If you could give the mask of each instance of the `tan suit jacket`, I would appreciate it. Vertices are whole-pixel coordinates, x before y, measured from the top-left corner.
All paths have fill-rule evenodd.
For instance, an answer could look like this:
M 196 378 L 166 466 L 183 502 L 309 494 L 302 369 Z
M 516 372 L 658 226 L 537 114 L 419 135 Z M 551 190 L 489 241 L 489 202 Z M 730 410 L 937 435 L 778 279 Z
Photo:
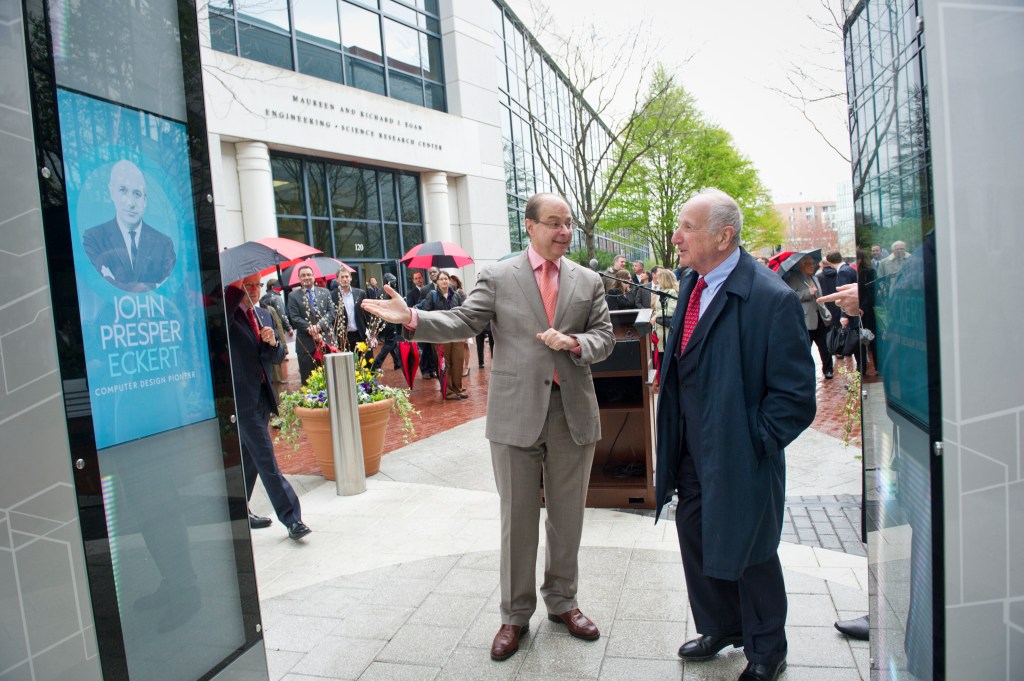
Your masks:
M 614 339 L 603 286 L 597 274 L 564 258 L 560 262 L 558 300 L 553 324 L 549 324 L 528 256 L 524 253 L 486 268 L 462 305 L 449 311 L 420 312 L 415 337 L 420 342 L 437 343 L 474 337 L 490 322 L 495 344 L 489 387 L 486 437 L 493 442 L 527 448 L 537 441 L 546 419 L 551 395 L 551 378 L 557 368 L 567 423 L 574 442 L 580 445 L 597 442 L 601 438 L 600 419 L 590 365 L 603 360 L 613 351 Z M 581 354 L 551 350 L 535 336 L 553 326 L 562 333 L 576 337 L 581 347 Z

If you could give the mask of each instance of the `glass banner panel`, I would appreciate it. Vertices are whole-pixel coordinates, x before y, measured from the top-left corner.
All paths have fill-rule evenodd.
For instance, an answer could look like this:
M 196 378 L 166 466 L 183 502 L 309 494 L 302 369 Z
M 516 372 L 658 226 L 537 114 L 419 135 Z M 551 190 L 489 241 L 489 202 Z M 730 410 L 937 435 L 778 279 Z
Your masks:
M 87 375 L 97 450 L 215 417 L 198 256 L 186 128 L 181 123 L 60 89 L 58 98 L 72 244 L 83 333 Z

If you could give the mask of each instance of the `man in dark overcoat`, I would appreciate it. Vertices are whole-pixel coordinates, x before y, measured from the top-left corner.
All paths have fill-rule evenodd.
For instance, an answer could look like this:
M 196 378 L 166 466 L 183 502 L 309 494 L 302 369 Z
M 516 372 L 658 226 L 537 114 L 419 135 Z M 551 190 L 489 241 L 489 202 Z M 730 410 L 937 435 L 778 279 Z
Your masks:
M 740 681 L 774 681 L 785 668 L 787 645 L 784 631 L 787 602 L 778 548 L 783 522 L 785 491 L 784 448 L 812 422 L 815 414 L 815 370 L 807 348 L 802 309 L 795 293 L 772 271 L 759 265 L 739 244 L 743 216 L 735 200 L 717 189 L 704 190 L 685 204 L 672 240 L 679 250 L 681 264 L 691 270 L 683 279 L 665 353 L 657 425 L 656 513 L 678 491 L 676 519 L 688 596 L 699 638 L 685 643 L 678 653 L 686 661 L 709 660 L 727 646 L 744 647 L 748 663 Z

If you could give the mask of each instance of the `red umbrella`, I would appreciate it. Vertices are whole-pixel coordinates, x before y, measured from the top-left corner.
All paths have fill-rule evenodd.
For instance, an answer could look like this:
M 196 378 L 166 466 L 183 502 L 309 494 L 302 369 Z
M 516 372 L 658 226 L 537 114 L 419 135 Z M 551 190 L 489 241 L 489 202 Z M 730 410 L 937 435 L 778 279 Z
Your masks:
M 323 256 L 303 260 L 284 271 L 282 280 L 288 286 L 296 286 L 300 284 L 298 272 L 301 267 L 309 266 L 313 269 L 314 278 L 327 281 L 336 278 L 338 270 L 342 268 L 351 273 L 356 271 L 338 259 Z
M 430 241 L 414 246 L 399 260 L 411 268 L 426 269 L 431 267 L 446 268 L 458 268 L 474 262 L 472 258 L 456 244 L 445 241 Z
M 254 241 L 273 249 L 286 257 L 290 260 L 293 260 L 323 253 L 322 251 L 306 244 L 290 239 L 279 237 L 265 237 Z
M 321 251 L 293 240 L 274 237 L 261 240 L 245 242 L 232 248 L 225 248 L 220 254 L 222 281 L 227 284 L 255 274 L 262 276 L 278 270 L 283 265 L 287 265 L 304 256 Z
M 417 370 L 420 362 L 420 357 L 417 344 L 414 342 L 402 340 L 398 345 L 401 362 L 402 372 L 410 389 L 413 387 Z

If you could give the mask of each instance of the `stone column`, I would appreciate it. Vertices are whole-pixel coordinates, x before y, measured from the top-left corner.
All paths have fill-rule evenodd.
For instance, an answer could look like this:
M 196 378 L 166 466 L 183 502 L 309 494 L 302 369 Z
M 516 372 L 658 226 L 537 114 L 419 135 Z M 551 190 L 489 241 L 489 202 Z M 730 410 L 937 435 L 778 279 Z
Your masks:
M 275 207 L 269 151 L 267 145 L 261 142 L 246 141 L 235 143 L 240 202 L 245 240 L 253 240 L 265 237 L 274 237 L 278 235 L 275 214 Z
M 447 178 L 446 172 L 429 172 L 421 174 L 425 198 L 425 240 L 430 241 L 442 240 L 451 241 L 452 237 Z

